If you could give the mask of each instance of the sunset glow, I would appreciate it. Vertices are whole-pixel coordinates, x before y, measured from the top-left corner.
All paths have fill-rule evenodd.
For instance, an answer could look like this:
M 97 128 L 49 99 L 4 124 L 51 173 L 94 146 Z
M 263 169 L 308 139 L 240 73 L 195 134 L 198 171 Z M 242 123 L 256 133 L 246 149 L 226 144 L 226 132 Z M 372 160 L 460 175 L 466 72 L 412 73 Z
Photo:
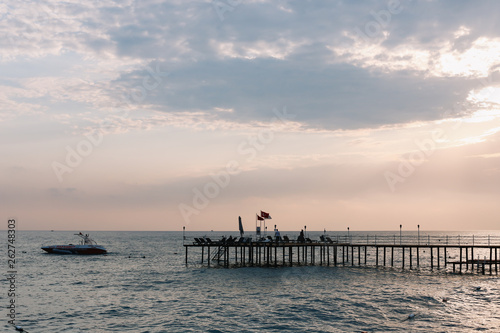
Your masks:
M 428 1 L 377 2 L 358 6 L 347 2 L 276 2 L 263 0 L 239 3 L 223 13 L 208 1 L 130 2 L 35 2 L 21 8 L 11 1 L 0 6 L 2 39 L 0 51 L 0 206 L 5 218 L 15 216 L 21 229 L 46 230 L 183 230 L 236 230 L 238 215 L 251 230 L 256 212 L 262 209 L 270 212 L 281 230 L 298 230 L 306 224 L 310 230 L 396 230 L 402 222 L 409 231 L 419 224 L 428 230 L 497 229 L 500 222 L 499 200 L 500 176 L 500 39 L 498 35 L 498 5 Z M 428 14 L 449 12 L 447 6 L 453 6 L 453 18 Z M 471 19 L 471 9 L 484 13 L 481 19 Z

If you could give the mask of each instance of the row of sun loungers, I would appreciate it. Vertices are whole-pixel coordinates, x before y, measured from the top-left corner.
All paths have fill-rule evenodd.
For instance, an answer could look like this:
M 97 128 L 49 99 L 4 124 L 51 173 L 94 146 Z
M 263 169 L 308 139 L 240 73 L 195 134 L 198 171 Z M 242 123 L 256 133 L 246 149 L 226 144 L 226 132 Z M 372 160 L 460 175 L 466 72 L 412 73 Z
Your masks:
M 210 239 L 211 238 L 205 237 L 207 238 L 194 238 L 194 240 L 193 244 L 198 245 L 212 245 L 233 244 L 243 244 L 252 242 L 250 237 L 241 237 L 237 240 L 236 238 L 227 238 L 229 239 L 224 238 L 220 240 L 215 241 L 215 242 Z
M 224 238 L 220 240 L 214 241 L 207 237 L 202 237 L 200 238 L 194 238 L 193 245 L 227 245 L 244 244 L 248 244 L 252 243 L 252 237 L 240 237 L 239 239 L 230 237 L 231 238 Z M 274 238 L 271 236 L 266 236 L 268 237 L 253 242 L 278 243 L 318 243 L 318 241 L 314 241 L 309 238 L 304 238 L 304 241 L 296 240 L 290 240 L 288 236 L 279 237 L 278 239 Z M 319 243 L 324 243 L 331 244 L 338 242 L 333 240 L 330 237 L 321 235 Z

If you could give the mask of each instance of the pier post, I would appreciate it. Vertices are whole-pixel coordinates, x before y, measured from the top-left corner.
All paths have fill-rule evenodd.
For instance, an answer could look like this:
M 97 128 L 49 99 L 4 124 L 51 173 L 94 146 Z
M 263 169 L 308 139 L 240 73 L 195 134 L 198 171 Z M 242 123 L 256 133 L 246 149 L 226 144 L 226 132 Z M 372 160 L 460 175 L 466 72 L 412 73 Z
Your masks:
M 271 248 L 270 246 L 266 246 L 267 248 L 267 260 L 266 258 L 267 262 L 267 267 L 269 267 L 269 258 L 271 255 Z
M 243 245 L 242 249 L 243 248 L 242 256 L 241 260 L 242 258 L 242 265 L 245 266 L 246 266 L 246 252 L 247 247 L 246 245 Z M 250 253 L 249 256 L 250 258 Z
M 366 267 L 367 261 L 367 245 L 365 245 L 364 248 L 364 264 Z
M 391 267 L 393 267 L 394 262 L 393 258 L 394 260 L 394 246 L 391 246 Z
M 336 268 L 337 264 L 337 254 L 338 248 L 336 244 L 334 247 L 334 252 L 333 256 L 334 260 L 334 265 Z
M 493 248 L 491 247 L 489 248 L 490 252 L 489 267 L 489 272 L 491 276 L 492 274 L 492 267 L 493 253 L 492 255 Z
M 354 266 L 354 248 L 355 248 L 352 244 L 351 246 L 351 266 Z
M 278 245 L 277 243 L 274 247 L 274 266 L 277 267 L 277 249 Z
M 207 249 L 207 259 L 208 267 L 210 267 L 210 259 L 211 261 L 210 254 L 210 246 L 208 246 Z
M 188 248 L 189 247 L 185 246 L 185 264 L 187 267 L 188 263 Z
M 384 245 L 383 249 L 384 253 L 383 254 L 383 265 L 385 268 L 386 264 L 386 248 Z
M 379 255 L 379 248 L 380 247 L 376 246 L 376 267 L 378 267 Z
M 409 247 L 409 267 L 411 271 L 412 268 L 412 247 Z
M 283 266 L 285 266 L 285 247 L 283 244 L 282 250 L 283 254 L 282 252 L 283 260 Z
M 497 251 L 499 249 L 495 247 L 495 274 L 498 274 L 498 264 Z
M 253 243 L 250 243 L 249 248 L 249 262 L 251 267 L 255 266 L 254 265 L 254 248 L 252 244 Z
M 257 250 L 256 257 L 257 255 L 256 261 L 258 264 L 258 266 L 261 266 L 261 245 L 260 242 L 257 246 L 256 252 Z
M 417 268 L 419 268 L 419 254 L 420 246 L 417 246 L 416 256 L 417 264 Z
M 310 259 L 309 257 L 310 264 L 314 265 L 315 263 L 315 259 L 316 255 L 315 250 L 316 249 L 315 245 L 311 245 L 313 244 L 309 245 L 309 250 L 308 248 L 309 254 Z
M 431 270 L 433 270 L 434 266 L 434 258 L 433 251 L 433 247 L 430 247 L 430 255 L 431 259 L 430 257 L 431 265 Z
M 462 247 L 459 247 L 460 252 L 459 259 L 460 260 L 459 269 L 460 275 L 462 272 L 462 264 L 463 258 L 462 251 Z
M 342 248 L 342 265 L 345 266 L 345 245 L 343 245 Z
M 310 262 L 313 266 L 315 263 L 315 251 L 316 247 L 313 245 L 311 245 L 309 251 L 310 249 Z
M 446 269 L 447 265 L 447 247 L 445 247 L 447 246 L 443 247 L 444 257 L 444 266 Z
M 324 257 L 323 259 L 325 263 L 325 265 L 329 265 L 327 263 L 328 259 L 329 247 L 328 245 L 323 245 L 323 253 Z
M 358 266 L 361 266 L 361 246 L 358 246 Z
M 473 265 L 474 259 L 473 261 L 474 257 L 474 247 L 471 247 L 471 256 L 472 262 L 471 260 L 472 264 L 470 265 L 472 265 L 471 269 L 474 270 Z
M 403 245 L 402 250 L 402 267 L 404 270 L 405 264 L 405 249 Z
M 330 266 L 330 247 L 331 246 L 327 245 L 327 266 Z
M 323 264 L 324 255 L 323 257 L 324 250 L 324 245 L 320 245 L 320 266 L 324 265 Z
M 469 259 L 468 252 L 468 247 L 466 247 L 465 250 L 465 255 L 466 259 L 465 257 L 466 265 L 465 263 L 466 267 L 466 271 L 470 270 L 469 269 L 469 262 L 468 257 Z M 473 270 L 473 267 L 471 267 L 471 270 Z
M 327 261 L 328 253 L 329 252 L 328 249 L 329 246 L 327 245 L 323 245 L 323 256 L 324 256 L 323 260 L 325 265 L 327 265 Z
M 201 264 L 203 264 L 204 258 L 204 247 L 202 244 L 202 249 L 201 260 Z
M 440 267 L 440 248 L 439 246 L 435 249 L 437 249 L 437 268 L 439 271 Z

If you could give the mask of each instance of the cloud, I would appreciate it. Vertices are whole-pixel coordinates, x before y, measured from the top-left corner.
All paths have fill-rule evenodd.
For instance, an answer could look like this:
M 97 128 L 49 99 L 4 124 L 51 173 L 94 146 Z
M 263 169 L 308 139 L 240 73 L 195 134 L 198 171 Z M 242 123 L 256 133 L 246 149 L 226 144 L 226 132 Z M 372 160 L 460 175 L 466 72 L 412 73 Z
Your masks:
M 387 23 L 380 21 L 380 14 L 389 9 L 385 1 L 375 1 L 363 5 L 344 2 L 255 1 L 242 3 L 222 21 L 218 20 L 215 10 L 209 2 L 151 1 L 138 3 L 105 1 L 98 3 L 34 3 L 21 8 L 14 1 L 1 6 L 2 19 L 0 29 L 7 35 L 20 37 L 9 41 L 1 50 L 4 62 L 15 62 L 24 58 L 43 59 L 50 55 L 65 59 L 69 54 L 77 54 L 66 67 L 72 76 L 37 76 L 36 70 L 29 78 L 17 83 L 25 90 L 24 101 L 20 102 L 18 93 L 8 93 L 4 100 L 8 108 L 24 107 L 21 103 L 33 103 L 33 97 L 48 97 L 51 103 L 72 103 L 101 112 L 115 112 L 120 109 L 148 110 L 189 116 L 195 112 L 210 114 L 213 122 L 245 123 L 249 121 L 265 121 L 269 108 L 287 105 L 305 127 L 332 129 L 352 129 L 439 119 L 444 111 L 452 105 L 465 102 L 469 93 L 481 86 L 473 77 L 482 76 L 497 65 L 498 41 L 494 33 L 497 20 L 492 5 L 449 2 L 403 2 Z M 126 104 L 123 97 L 138 92 L 148 74 L 146 68 L 158 65 L 170 74 L 138 103 Z M 380 24 L 380 33 L 368 38 L 357 36 L 370 22 Z M 40 99 L 37 108 L 46 108 L 48 104 Z M 215 112 L 222 109 L 234 110 L 229 113 Z M 481 13 L 482 20 L 475 19 Z

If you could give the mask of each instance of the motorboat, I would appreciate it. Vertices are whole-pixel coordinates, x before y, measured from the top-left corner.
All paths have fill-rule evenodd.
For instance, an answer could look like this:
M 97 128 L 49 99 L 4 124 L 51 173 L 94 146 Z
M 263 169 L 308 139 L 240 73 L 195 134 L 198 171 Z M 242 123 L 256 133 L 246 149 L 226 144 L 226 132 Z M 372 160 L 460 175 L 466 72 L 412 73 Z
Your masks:
M 84 234 L 80 233 L 76 234 L 75 235 L 81 238 L 80 243 L 76 245 L 72 244 L 66 245 L 57 245 L 43 246 L 41 249 L 49 253 L 54 254 L 70 254 L 89 255 L 106 254 L 107 250 L 101 245 L 98 245 L 88 234 Z

